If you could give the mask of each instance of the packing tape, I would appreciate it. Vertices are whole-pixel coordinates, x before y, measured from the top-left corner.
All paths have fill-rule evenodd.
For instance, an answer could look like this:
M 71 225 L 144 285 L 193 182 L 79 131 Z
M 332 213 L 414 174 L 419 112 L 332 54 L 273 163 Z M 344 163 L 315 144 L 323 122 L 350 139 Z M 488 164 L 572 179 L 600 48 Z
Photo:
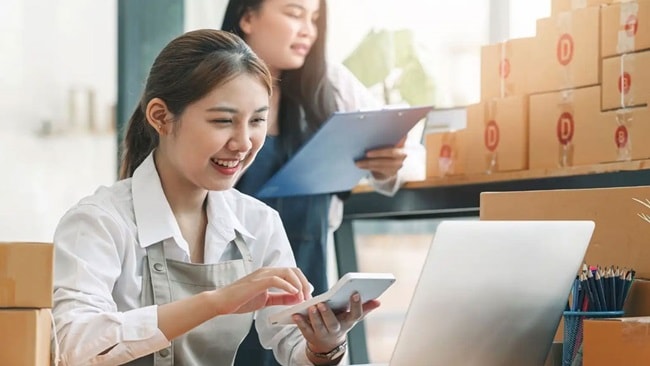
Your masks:
M 559 114 L 556 123 L 556 133 L 558 141 L 558 167 L 567 167 L 573 165 L 574 146 L 573 142 L 573 138 L 575 134 L 575 122 L 574 118 L 575 114 L 573 89 L 569 89 L 559 92 L 560 98 L 558 102 L 558 108 Z
M 623 108 L 616 111 L 616 129 L 614 135 L 614 141 L 617 147 L 617 161 L 628 161 L 632 160 L 632 137 L 630 132 L 633 121 L 633 114 L 631 110 L 627 108 Z
M 566 89 L 571 87 L 574 85 L 573 80 L 574 79 L 571 64 L 575 50 L 575 43 L 572 30 L 573 28 L 573 12 L 563 12 L 557 15 L 556 27 L 560 35 L 557 41 L 556 48 L 556 54 L 555 56 L 558 63 L 564 67 L 557 68 L 560 70 L 561 89 Z
M 438 158 L 438 166 L 439 176 L 442 177 L 449 175 L 453 170 L 453 161 L 454 149 L 452 140 L 453 138 L 454 131 L 450 131 L 445 133 L 441 133 L 440 146 Z
M 505 92 L 505 85 L 506 79 L 508 75 L 510 66 L 509 61 L 507 57 L 506 46 L 506 41 L 500 42 L 500 48 L 499 71 L 499 97 L 504 98 L 506 93 Z
M 12 305 L 15 304 L 16 290 L 16 286 L 15 279 L 10 276 L 9 272 L 10 256 L 11 250 L 1 250 L 0 251 L 0 304 L 8 304 Z M 0 249 L 3 247 L 2 246 L 7 244 L 0 244 Z
M 56 323 L 54 318 L 53 311 L 49 311 L 52 327 L 52 336 L 51 343 L 53 350 L 51 353 L 51 366 L 58 366 L 60 362 L 60 345 L 58 340 Z
M 617 51 L 619 54 L 633 51 L 635 50 L 635 38 L 638 25 L 638 20 L 639 4 L 636 2 L 627 2 L 623 3 L 620 3 L 620 7 L 619 28 L 617 38 Z
M 623 53 L 620 58 L 620 68 L 617 83 L 620 99 L 620 108 L 624 108 L 635 105 L 634 94 L 632 86 L 634 81 L 632 76 L 636 74 L 636 70 L 635 53 Z
M 485 103 L 486 110 L 484 114 L 485 118 L 484 119 L 484 145 L 487 151 L 486 158 L 486 174 L 490 174 L 494 172 L 498 171 L 498 148 L 500 141 L 500 131 L 497 116 L 497 99 L 493 99 Z

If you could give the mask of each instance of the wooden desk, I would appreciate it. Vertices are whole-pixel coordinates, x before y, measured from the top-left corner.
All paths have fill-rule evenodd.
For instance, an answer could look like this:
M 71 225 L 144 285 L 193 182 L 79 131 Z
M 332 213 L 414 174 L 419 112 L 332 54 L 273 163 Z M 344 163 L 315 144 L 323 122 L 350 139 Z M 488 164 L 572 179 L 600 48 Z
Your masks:
M 345 204 L 344 216 L 342 224 L 335 234 L 336 259 L 339 273 L 357 271 L 357 263 L 352 222 L 356 220 L 373 219 L 398 219 L 402 220 L 432 218 L 441 218 L 479 216 L 480 192 L 597 188 L 650 185 L 650 159 L 640 161 L 622 162 L 556 169 L 499 173 L 475 176 L 462 176 L 408 183 L 393 197 L 387 197 L 374 192 L 367 186 L 357 186 Z M 368 363 L 365 333 L 363 325 L 359 323 L 350 333 L 349 338 L 350 358 L 352 363 Z

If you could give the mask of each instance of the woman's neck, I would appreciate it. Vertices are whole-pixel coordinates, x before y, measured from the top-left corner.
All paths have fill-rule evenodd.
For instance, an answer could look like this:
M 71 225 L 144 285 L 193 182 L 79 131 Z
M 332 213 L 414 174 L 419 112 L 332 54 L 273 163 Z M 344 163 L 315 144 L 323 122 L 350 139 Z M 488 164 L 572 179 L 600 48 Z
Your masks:
M 154 159 L 161 183 L 162 189 L 175 216 L 187 216 L 202 215 L 205 208 L 205 203 L 208 191 L 204 189 L 197 187 L 181 177 L 177 174 L 167 160 L 159 158 L 159 149 L 154 154 Z

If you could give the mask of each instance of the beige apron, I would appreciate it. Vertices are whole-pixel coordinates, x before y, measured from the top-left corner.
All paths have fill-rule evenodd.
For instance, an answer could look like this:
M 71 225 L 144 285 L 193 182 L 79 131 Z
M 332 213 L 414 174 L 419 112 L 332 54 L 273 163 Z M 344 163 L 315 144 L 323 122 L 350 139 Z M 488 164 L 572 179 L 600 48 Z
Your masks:
M 204 291 L 226 286 L 248 274 L 252 267 L 252 258 L 248 248 L 239 232 L 235 231 L 236 237 L 231 243 L 237 247 L 242 258 L 214 264 L 195 264 L 168 259 L 165 256 L 162 242 L 148 246 L 143 268 L 142 305 L 159 305 L 194 295 Z M 249 331 L 253 320 L 253 313 L 225 315 L 213 318 L 174 340 L 171 346 L 126 364 L 133 366 L 229 366 L 233 364 L 238 347 Z

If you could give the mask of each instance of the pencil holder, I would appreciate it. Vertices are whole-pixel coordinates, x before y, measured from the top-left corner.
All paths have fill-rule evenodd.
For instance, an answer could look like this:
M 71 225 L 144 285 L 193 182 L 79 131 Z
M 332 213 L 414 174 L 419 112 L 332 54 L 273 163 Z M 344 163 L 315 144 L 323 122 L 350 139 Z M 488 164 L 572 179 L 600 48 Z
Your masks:
M 571 366 L 574 358 L 582 343 L 583 337 L 583 320 L 590 318 L 606 318 L 621 317 L 624 315 L 624 311 L 563 311 L 564 320 L 563 343 L 562 362 L 562 366 Z

